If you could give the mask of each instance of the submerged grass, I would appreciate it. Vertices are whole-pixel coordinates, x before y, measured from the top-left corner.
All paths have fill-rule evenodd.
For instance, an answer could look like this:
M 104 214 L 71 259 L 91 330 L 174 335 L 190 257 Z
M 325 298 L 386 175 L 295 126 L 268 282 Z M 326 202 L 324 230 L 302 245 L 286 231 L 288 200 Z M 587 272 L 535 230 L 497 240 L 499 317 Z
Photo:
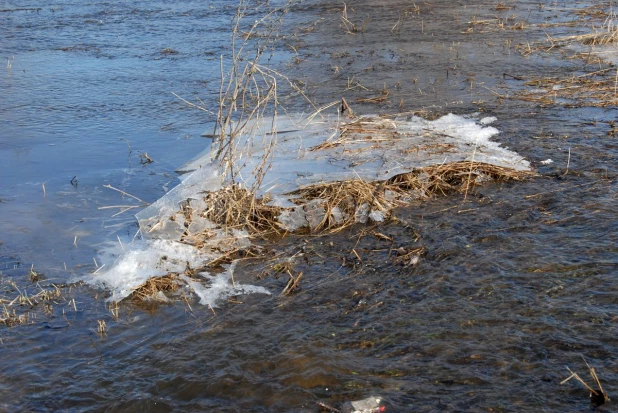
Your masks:
M 28 274 L 30 285 L 25 285 L 20 288 L 14 280 L 3 278 L 0 272 L 0 326 L 12 327 L 14 326 L 33 323 L 42 318 L 50 318 L 54 313 L 54 308 L 59 307 L 71 307 L 72 300 L 68 298 L 68 292 L 71 286 L 64 285 L 60 286 L 52 283 L 44 284 L 40 283 L 42 275 L 31 268 Z
M 567 77 L 544 77 L 531 79 L 525 82 L 531 89 L 516 92 L 511 98 L 533 102 L 543 105 L 551 105 L 556 104 L 568 107 L 612 107 L 618 105 L 618 71 L 612 67 L 580 75 Z
M 604 53 L 614 50 L 606 47 L 618 44 L 618 26 L 616 22 L 616 15 L 611 2 L 604 2 L 587 7 L 570 9 L 567 13 L 577 16 L 577 20 L 567 20 L 563 22 L 542 24 L 534 26 L 543 29 L 541 40 L 519 44 L 514 47 L 522 56 L 527 57 L 539 53 L 552 53 L 561 52 L 563 57 L 569 60 L 580 60 L 584 62 L 584 68 L 593 67 L 591 71 L 576 69 L 573 74 L 560 76 L 537 76 L 526 79 L 515 76 L 516 80 L 524 80 L 527 89 L 519 90 L 512 94 L 502 94 L 495 92 L 500 98 L 521 100 L 536 103 L 543 106 L 556 105 L 567 107 L 610 107 L 618 105 L 618 72 L 613 65 L 604 60 Z M 545 29 L 550 27 L 573 27 L 581 33 L 570 35 L 552 36 Z

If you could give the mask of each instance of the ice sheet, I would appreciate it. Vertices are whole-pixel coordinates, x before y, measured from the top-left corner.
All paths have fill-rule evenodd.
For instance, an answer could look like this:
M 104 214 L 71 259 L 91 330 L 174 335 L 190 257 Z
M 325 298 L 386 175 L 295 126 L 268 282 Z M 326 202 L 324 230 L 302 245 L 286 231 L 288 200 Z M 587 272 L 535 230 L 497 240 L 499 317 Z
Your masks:
M 277 133 L 271 133 L 272 121 L 247 126 L 247 137 L 240 151 L 237 184 L 250 188 L 255 182 L 254 171 L 262 164 L 268 144 L 275 143 L 271 166 L 257 191 L 258 196 L 270 194 L 273 204 L 286 208 L 278 218 L 282 226 L 292 231 L 304 226 L 314 227 L 320 223 L 326 213 L 317 200 L 298 205 L 292 203 L 293 196 L 288 194 L 303 186 L 317 183 L 359 179 L 371 181 L 384 180 L 417 168 L 450 162 L 469 161 L 484 162 L 521 171 L 530 170 L 528 161 L 491 140 L 500 131 L 491 125 L 498 119 L 492 117 L 478 118 L 449 114 L 433 121 L 414 116 L 391 118 L 368 116 L 344 124 L 339 117 L 324 117 L 309 122 L 300 115 L 282 116 L 275 121 Z M 196 268 L 230 250 L 238 248 L 248 248 L 251 244 L 248 234 L 243 231 L 220 228 L 202 216 L 201 212 L 208 208 L 203 198 L 205 192 L 217 190 L 228 184 L 219 172 L 219 164 L 211 160 L 211 151 L 206 151 L 179 169 L 185 172 L 179 185 L 137 215 L 143 242 L 121 254 L 115 261 L 86 280 L 111 290 L 113 300 L 123 299 L 149 278 L 173 272 L 182 272 L 188 266 Z M 214 276 L 204 272 L 205 282 L 182 276 L 204 305 L 216 306 L 217 302 L 231 295 L 246 293 L 270 293 L 263 288 L 249 285 L 235 285 L 231 282 L 235 263 L 223 273 Z M 383 212 L 370 210 L 370 205 L 364 204 L 359 206 L 354 215 L 357 222 L 380 221 L 385 218 Z M 341 221 L 345 218 L 341 210 L 332 210 L 331 219 Z M 188 202 L 191 214 L 188 218 L 180 207 Z M 209 236 L 196 242 L 195 236 L 207 230 Z
M 226 271 L 220 274 L 212 275 L 206 272 L 199 274 L 210 282 L 208 286 L 203 283 L 183 275 L 181 277 L 193 290 L 200 300 L 200 304 L 207 305 L 214 308 L 218 306 L 218 303 L 226 299 L 231 296 L 245 294 L 249 294 L 256 293 L 270 295 L 271 293 L 266 289 L 262 287 L 252 285 L 233 283 L 233 276 L 237 262 L 236 260 L 226 267 Z
M 171 272 L 183 272 L 187 266 L 196 267 L 207 260 L 215 258 L 215 255 L 205 253 L 191 246 L 172 240 L 157 239 L 141 241 L 132 244 L 126 244 L 124 252 L 113 246 L 101 249 L 100 260 L 105 266 L 101 268 L 95 273 L 84 278 L 85 282 L 102 287 L 112 292 L 111 301 L 119 301 L 127 297 L 138 287 L 150 278 L 165 275 Z
M 277 135 L 272 167 L 266 175 L 260 190 L 261 194 L 269 193 L 274 196 L 293 191 L 299 187 L 319 182 L 338 181 L 360 178 L 366 180 L 383 180 L 416 168 L 443 163 L 472 160 L 520 170 L 530 170 L 530 164 L 516 153 L 502 147 L 490 139 L 500 133 L 498 129 L 488 125 L 497 119 L 490 117 L 479 120 L 451 114 L 432 121 L 417 117 L 391 119 L 374 116 L 363 117 L 352 126 L 365 130 L 346 139 L 340 132 L 341 121 L 334 117 L 322 119 L 306 124 L 301 117 L 287 117 L 277 122 L 277 129 L 285 129 L 286 133 Z M 264 153 L 258 142 L 253 145 L 252 156 L 243 158 L 243 167 L 239 174 L 244 185 L 249 188 L 255 183 L 253 172 L 262 161 Z M 330 148 L 315 150 L 327 140 L 334 144 Z M 256 124 L 257 134 L 267 135 L 267 130 Z M 269 122 L 264 128 L 271 127 Z

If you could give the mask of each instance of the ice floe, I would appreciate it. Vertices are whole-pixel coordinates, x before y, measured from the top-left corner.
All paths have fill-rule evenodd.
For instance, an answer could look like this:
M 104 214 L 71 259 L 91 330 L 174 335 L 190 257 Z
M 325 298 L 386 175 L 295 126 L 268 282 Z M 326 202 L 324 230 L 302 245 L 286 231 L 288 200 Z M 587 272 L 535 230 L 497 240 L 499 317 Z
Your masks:
M 362 203 L 351 216 L 336 208 L 327 211 L 317 199 L 301 203 L 294 192 L 311 185 L 351 180 L 384 181 L 419 168 L 465 161 L 481 162 L 517 171 L 530 171 L 530 163 L 516 153 L 491 140 L 500 131 L 491 125 L 498 120 L 494 117 L 477 118 L 449 114 L 434 120 L 413 116 L 396 117 L 368 116 L 346 121 L 337 116 L 317 118 L 310 121 L 299 115 L 278 117 L 275 122 L 277 132 L 273 134 L 272 123 L 250 125 L 252 140 L 243 146 L 247 151 L 239 158 L 235 184 L 240 187 L 251 188 L 258 182 L 255 173 L 267 157 L 269 166 L 256 191 L 258 197 L 268 197 L 270 205 L 282 208 L 277 220 L 282 228 L 293 231 L 305 226 L 314 228 L 328 215 L 328 219 L 341 222 L 353 216 L 357 222 L 382 221 L 386 212 Z M 164 275 L 170 272 L 182 273 L 187 267 L 198 268 L 228 252 L 251 246 L 250 235 L 245 230 L 224 228 L 205 218 L 204 210 L 214 207 L 205 201 L 204 194 L 217 191 L 230 184 L 222 173 L 219 163 L 211 159 L 211 151 L 206 151 L 179 169 L 184 173 L 181 183 L 157 201 L 137 214 L 142 241 L 119 255 L 114 262 L 95 274 L 88 276 L 87 281 L 110 290 L 112 300 L 122 300 L 149 278 Z M 233 272 L 237 263 L 233 262 L 223 273 L 213 275 L 204 271 L 197 277 L 180 276 L 199 298 L 202 304 L 216 306 L 217 302 L 232 295 L 247 293 L 269 293 L 264 288 L 248 285 L 239 285 L 233 282 Z M 384 194 L 394 200 L 399 194 Z M 410 196 L 423 197 L 422 191 Z M 201 234 L 199 241 L 191 237 Z

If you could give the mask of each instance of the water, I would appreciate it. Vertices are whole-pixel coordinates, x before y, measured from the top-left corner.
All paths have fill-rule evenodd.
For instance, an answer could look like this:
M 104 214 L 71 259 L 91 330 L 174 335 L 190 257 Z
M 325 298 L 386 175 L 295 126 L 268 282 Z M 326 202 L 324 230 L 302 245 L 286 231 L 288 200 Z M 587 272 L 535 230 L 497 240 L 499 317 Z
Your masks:
M 609 396 L 615 395 L 618 306 L 616 272 L 618 265 L 615 169 L 618 146 L 609 133 L 616 109 L 537 107 L 533 103 L 496 98 L 525 85 L 507 76 L 564 75 L 587 68 L 583 61 L 562 59 L 559 52 L 524 58 L 509 46 L 573 32 L 564 27 L 537 27 L 532 24 L 577 20 L 568 2 L 517 2 L 514 9 L 499 13 L 493 3 L 435 2 L 410 11 L 399 33 L 391 31 L 408 2 L 359 2 L 348 9 L 348 18 L 359 25 L 369 16 L 364 33 L 346 34 L 340 26 L 341 6 L 311 1 L 291 10 L 285 28 L 291 48 L 273 60 L 292 80 L 305 82 L 307 95 L 321 104 L 345 97 L 357 112 L 368 113 L 425 109 L 433 114 L 478 112 L 497 117 L 498 141 L 532 161 L 540 177 L 521 183 L 500 183 L 479 188 L 465 198 L 458 194 L 396 211 L 399 220 L 371 228 L 355 227 L 330 237 L 291 236 L 267 247 L 272 256 L 296 256 L 294 273 L 303 272 L 299 293 L 279 298 L 288 276 L 255 278 L 267 263 L 242 262 L 236 271 L 237 282 L 263 285 L 274 294 L 239 296 L 213 311 L 190 296 L 170 305 L 121 304 L 117 320 L 108 310 L 101 291 L 78 286 L 68 288 L 47 313 L 36 308 L 30 324 L 0 329 L 0 411 L 318 411 L 318 400 L 334 406 L 375 395 L 383 397 L 390 411 L 579 411 L 590 409 L 586 391 L 578 383 L 559 384 L 570 366 L 589 382 L 582 356 L 595 367 Z M 1 11 L 2 55 L 12 67 L 0 70 L 0 258 L 3 298 L 18 295 L 8 280 L 33 295 L 39 290 L 27 280 L 31 264 L 45 275 L 44 283 L 62 283 L 94 270 L 98 251 L 118 236 L 132 238 L 137 228 L 130 211 L 121 215 L 98 207 L 134 202 L 103 186 L 108 183 L 152 203 L 177 181 L 173 171 L 209 142 L 199 137 L 212 119 L 183 105 L 171 92 L 213 104 L 218 86 L 218 55 L 226 48 L 233 5 L 223 2 L 179 2 L 83 3 L 65 1 L 36 10 Z M 469 34 L 467 21 L 515 15 L 530 24 L 524 31 L 488 26 Z M 423 247 L 428 251 L 416 266 L 396 265 L 393 249 Z M 377 96 L 386 85 L 390 101 L 379 105 L 355 104 L 355 98 Z M 281 100 L 293 111 L 311 111 L 306 102 L 283 94 Z M 157 162 L 141 166 L 139 154 L 145 152 Z M 1 9 L 41 7 L 5 2 Z M 98 319 L 106 322 L 106 336 L 97 335 Z M 392 242 L 371 234 L 372 230 L 393 238 Z M 545 166 L 538 162 L 550 158 L 556 162 Z

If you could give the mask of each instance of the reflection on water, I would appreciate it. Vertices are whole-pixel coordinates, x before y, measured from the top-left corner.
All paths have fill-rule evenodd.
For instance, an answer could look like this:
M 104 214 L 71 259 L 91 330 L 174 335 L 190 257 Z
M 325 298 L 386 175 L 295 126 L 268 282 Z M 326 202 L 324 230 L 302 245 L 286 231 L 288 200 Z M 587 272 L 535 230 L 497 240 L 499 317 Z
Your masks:
M 492 1 L 473 6 L 449 2 L 422 3 L 418 12 L 409 9 L 400 32 L 391 30 L 410 3 L 359 1 L 347 14 L 356 23 L 370 16 L 365 33 L 346 34 L 340 26 L 341 6 L 310 1 L 286 16 L 307 34 L 290 40 L 302 60 L 281 66 L 307 85 L 307 90 L 322 101 L 373 97 L 387 84 L 392 99 L 381 106 L 357 106 L 360 112 L 400 110 L 436 106 L 436 111 L 485 112 L 498 118 L 499 140 L 531 161 L 541 176 L 526 183 L 487 185 L 464 197 L 454 196 L 397 211 L 398 220 L 372 229 L 393 239 L 388 241 L 359 226 L 326 238 L 291 236 L 269 247 L 273 254 L 296 255 L 295 270 L 304 272 L 300 291 L 291 297 L 278 297 L 288 280 L 283 276 L 255 280 L 256 262 L 246 261 L 235 272 L 239 283 L 259 283 L 274 294 L 237 297 L 213 312 L 189 297 L 172 305 L 144 306 L 124 303 L 116 320 L 97 291 L 75 286 L 49 316 L 42 314 L 31 324 L 0 330 L 0 411 L 125 411 L 316 412 L 318 400 L 334 406 L 373 395 L 384 396 L 389 411 L 582 411 L 588 408 L 587 392 L 575 383 L 560 384 L 568 366 L 585 376 L 583 357 L 595 367 L 609 396 L 615 395 L 618 371 L 612 358 L 618 349 L 617 225 L 615 176 L 617 148 L 608 131 L 613 109 L 539 108 L 528 103 L 497 99 L 487 88 L 523 86 L 502 73 L 552 72 L 562 76 L 585 65 L 551 56 L 523 58 L 505 45 L 546 37 L 542 29 L 508 30 L 490 26 L 465 34 L 473 18 L 489 20 L 509 12 L 534 23 L 574 20 L 567 4 L 517 2 L 515 9 L 499 12 Z M 63 3 L 34 10 L 0 12 L 0 24 L 6 37 L 0 46 L 3 57 L 15 56 L 10 70 L 0 69 L 0 201 L 0 268 L 3 277 L 35 290 L 26 280 L 31 262 L 61 283 L 77 271 L 92 271 L 99 244 L 135 234 L 133 218 L 97 208 L 129 201 L 102 185 L 118 186 L 149 202 L 158 198 L 176 179 L 172 170 L 205 145 L 197 136 L 205 129 L 202 114 L 185 108 L 169 92 L 207 99 L 218 73 L 216 56 L 224 45 L 231 6 L 225 2 L 198 3 L 187 1 L 169 5 L 159 2 Z M 393 250 L 425 246 L 427 253 L 416 266 L 396 264 Z M 143 167 L 139 162 L 140 152 L 145 152 L 157 162 Z M 107 321 L 103 338 L 96 334 L 97 320 Z M 8 2 L 2 9 L 38 7 Z M 538 164 L 549 157 L 555 164 Z M 168 47 L 178 54 L 161 53 Z

